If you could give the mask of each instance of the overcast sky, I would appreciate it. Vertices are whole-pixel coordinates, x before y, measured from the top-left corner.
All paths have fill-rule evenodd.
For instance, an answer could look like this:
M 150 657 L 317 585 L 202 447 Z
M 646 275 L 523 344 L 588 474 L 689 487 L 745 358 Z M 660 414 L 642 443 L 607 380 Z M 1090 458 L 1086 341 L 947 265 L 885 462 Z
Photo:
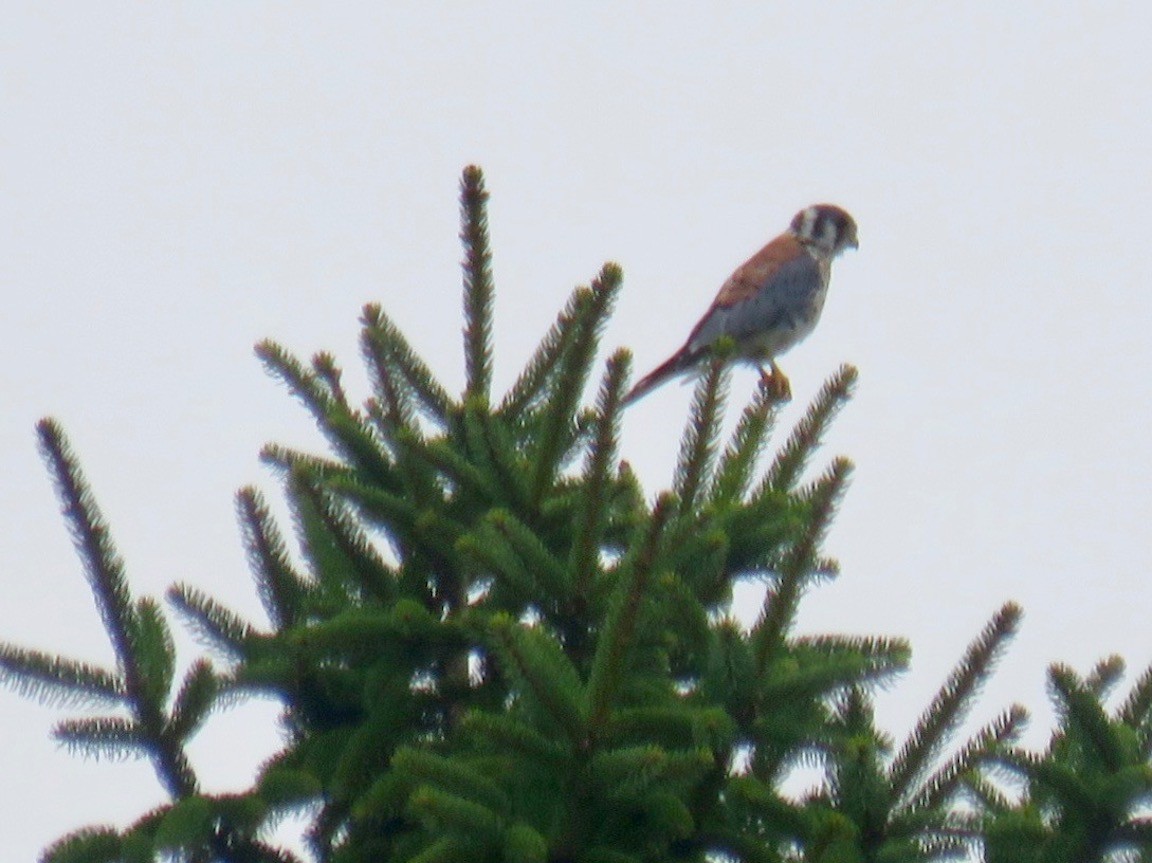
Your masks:
M 277 494 L 256 453 L 267 440 L 323 449 L 304 412 L 262 373 L 250 347 L 272 336 L 300 353 L 334 350 L 361 396 L 356 318 L 364 302 L 380 301 L 453 388 L 461 383 L 457 185 L 462 166 L 475 161 L 488 173 L 497 284 L 497 383 L 507 385 L 571 290 L 611 259 L 623 265 L 626 284 L 603 347 L 630 346 L 642 373 L 678 346 L 728 273 L 809 203 L 832 200 L 856 215 L 862 248 L 837 262 L 824 319 L 814 335 L 782 360 L 797 396 L 785 428 L 841 361 L 858 365 L 862 383 L 823 455 L 847 454 L 859 468 L 825 549 L 842 561 L 843 577 L 811 595 L 801 613 L 802 630 L 909 636 L 914 667 L 882 700 L 882 722 L 901 736 L 968 642 L 1006 599 L 1025 606 L 1025 626 L 979 710 L 985 718 L 1015 699 L 1036 711 L 1032 742 L 1048 733 L 1044 668 L 1057 659 L 1081 670 L 1117 651 L 1136 673 L 1152 660 L 1148 482 L 1152 479 L 1152 294 L 1146 274 L 1152 225 L 1151 5 L 1142 2 L 617 4 L 609 13 L 584 5 L 246 2 L 51 4 L 7 1 L 0 12 L 0 470 L 0 639 L 103 662 L 112 658 L 34 443 L 33 423 L 48 414 L 64 422 L 141 594 L 188 580 L 261 620 L 234 522 L 232 494 L 249 482 Z M 27 860 L 60 834 L 92 822 L 126 823 L 163 798 L 147 765 L 83 761 L 57 749 L 47 735 L 61 712 L 0 691 L 3 771 L 20 800 L 0 801 L 0 830 L 9 860 Z M 268 705 L 215 720 L 193 753 L 212 791 L 242 787 L 275 744 Z M 670 385 L 627 413 L 623 452 L 653 493 L 669 483 L 691 389 Z M 737 373 L 732 400 L 743 403 L 756 376 Z

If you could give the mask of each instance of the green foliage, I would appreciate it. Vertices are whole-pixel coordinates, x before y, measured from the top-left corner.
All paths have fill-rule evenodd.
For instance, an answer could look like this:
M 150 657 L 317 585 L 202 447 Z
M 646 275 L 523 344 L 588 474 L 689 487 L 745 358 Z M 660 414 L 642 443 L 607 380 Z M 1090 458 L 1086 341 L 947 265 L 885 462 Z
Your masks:
M 1152 671 L 1144 675 L 1114 715 L 1099 704 L 1122 671 L 1117 661 L 1103 663 L 1085 681 L 1058 667 L 1051 679 L 1064 724 L 1046 753 L 1030 754 L 1013 745 L 1025 713 L 1012 707 L 957 747 L 951 741 L 1021 617 L 1010 603 L 991 619 L 898 749 L 875 727 L 872 698 L 909 660 L 903 640 L 843 635 L 797 636 L 793 630 L 804 594 L 837 572 L 820 547 L 852 469 L 844 458 L 811 477 L 808 467 L 832 418 L 850 396 L 857 374 L 847 365 L 833 374 L 769 464 L 760 464 L 782 405 L 762 386 L 726 442 L 721 434 L 729 368 L 723 351 L 698 383 L 670 490 L 650 500 L 620 455 L 621 402 L 631 359 L 623 349 L 607 359 L 593 404 L 582 403 L 622 274 L 613 264 L 572 295 L 507 394 L 492 396 L 494 290 L 483 176 L 469 167 L 462 181 L 465 388 L 452 396 L 379 306 L 364 308 L 361 341 L 372 392 L 362 407 L 349 402 L 335 358 L 323 352 L 304 363 L 271 341 L 256 347 L 263 364 L 309 409 L 332 451 L 325 457 L 270 444 L 262 456 L 282 476 L 299 550 L 294 554 L 258 491 L 240 491 L 237 512 L 267 624 L 252 623 L 191 585 L 174 586 L 167 600 L 214 652 L 178 676 L 172 637 L 159 604 L 133 597 L 110 535 L 58 425 L 41 423 L 41 442 L 117 662 L 111 670 L 15 646 L 0 646 L 0 676 L 27 695 L 93 711 L 59 724 L 57 737 L 85 753 L 149 757 L 171 799 L 127 828 L 84 828 L 46 850 L 45 861 L 296 861 L 295 853 L 268 844 L 268 829 L 287 813 L 306 813 L 308 858 L 329 863 L 461 861 L 651 863 L 658 861 L 928 861 L 962 857 L 985 840 L 989 860 L 1094 861 L 1126 848 L 1147 856 L 1152 827 L 1138 808 L 1150 799 Z M 284 744 L 242 795 L 205 795 L 185 751 L 213 710 L 246 694 L 271 695 L 283 706 Z M 749 627 L 734 619 L 733 588 L 742 581 L 764 586 L 763 607 Z M 785 785 L 798 765 L 818 766 L 823 780 L 809 793 L 787 795 Z M 1022 784 L 1015 797 L 1000 787 L 1005 770 Z
M 1038 754 L 1010 747 L 996 754 L 988 763 L 1024 787 L 1020 800 L 1007 800 L 995 793 L 987 794 L 986 840 L 988 863 L 1015 863 L 1022 860 L 1067 863 L 1086 860 L 1152 860 L 1152 763 L 1152 667 L 1143 673 L 1117 711 L 1109 711 L 1103 703 L 1123 671 L 1123 662 L 1115 656 L 1098 665 L 1086 679 L 1064 666 L 1056 664 L 1049 669 L 1049 685 L 1061 722 L 1045 751 Z

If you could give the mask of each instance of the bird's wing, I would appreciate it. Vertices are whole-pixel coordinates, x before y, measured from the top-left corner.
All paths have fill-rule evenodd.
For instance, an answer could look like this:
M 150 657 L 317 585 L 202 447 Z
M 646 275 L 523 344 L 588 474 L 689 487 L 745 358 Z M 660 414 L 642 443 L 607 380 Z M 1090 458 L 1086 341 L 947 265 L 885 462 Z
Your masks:
M 816 260 L 792 236 L 784 235 L 772 241 L 738 268 L 722 286 L 711 308 L 692 332 L 685 347 L 690 354 L 694 354 L 726 335 L 737 341 L 756 336 L 783 325 L 791 326 L 805 314 L 823 286 L 822 273 Z

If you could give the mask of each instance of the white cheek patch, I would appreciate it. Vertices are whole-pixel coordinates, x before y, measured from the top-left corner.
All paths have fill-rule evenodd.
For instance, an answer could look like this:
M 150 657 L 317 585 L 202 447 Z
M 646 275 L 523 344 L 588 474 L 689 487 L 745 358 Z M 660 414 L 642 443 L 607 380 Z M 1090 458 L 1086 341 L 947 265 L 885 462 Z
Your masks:
M 814 208 L 808 208 L 803 211 L 803 215 L 800 227 L 799 234 L 802 238 L 810 239 L 815 237 L 814 232 L 817 214 Z

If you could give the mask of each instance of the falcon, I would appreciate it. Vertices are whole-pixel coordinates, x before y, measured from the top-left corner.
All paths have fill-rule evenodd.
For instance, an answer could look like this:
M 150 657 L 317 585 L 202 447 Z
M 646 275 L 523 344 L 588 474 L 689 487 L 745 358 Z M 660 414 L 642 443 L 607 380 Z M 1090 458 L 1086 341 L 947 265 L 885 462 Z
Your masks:
M 780 399 L 791 398 L 791 385 L 774 360 L 810 334 L 817 324 L 825 302 L 833 259 L 847 248 L 858 248 L 856 221 L 843 209 L 832 204 L 815 204 L 796 214 L 788 230 L 768 243 L 741 266 L 724 282 L 710 308 L 695 326 L 683 346 L 658 367 L 639 381 L 624 399 L 624 406 L 635 402 L 671 378 L 700 372 L 719 340 L 727 336 L 734 343 L 734 359 L 757 366 L 765 382 Z

